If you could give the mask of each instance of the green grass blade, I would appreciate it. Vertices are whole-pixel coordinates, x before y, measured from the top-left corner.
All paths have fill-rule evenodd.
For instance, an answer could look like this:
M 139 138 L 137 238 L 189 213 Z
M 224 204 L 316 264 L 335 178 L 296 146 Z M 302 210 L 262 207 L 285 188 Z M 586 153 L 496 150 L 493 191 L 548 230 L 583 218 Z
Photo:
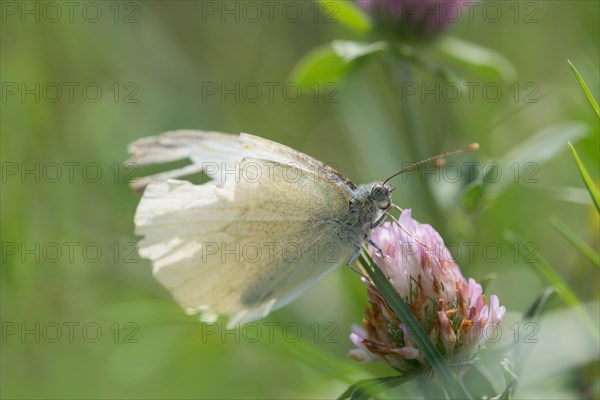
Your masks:
M 543 259 L 537 251 L 531 253 L 530 246 L 526 245 L 522 238 L 512 231 L 505 232 L 505 238 L 512 243 L 517 245 L 519 254 L 526 260 L 531 259 L 535 261 L 526 262 L 526 264 L 531 266 L 535 272 L 540 274 L 542 278 L 553 286 L 566 304 L 581 311 L 581 315 L 591 332 L 597 340 L 600 340 L 600 334 L 596 325 L 593 320 L 583 309 L 581 300 L 569 286 L 547 261 Z
M 536 321 L 539 319 L 542 312 L 552 296 L 557 292 L 553 287 L 547 287 L 529 307 L 525 312 L 523 316 L 523 321 Z
M 600 201 L 598 192 L 598 188 L 595 185 L 585 167 L 581 161 L 573 145 L 568 141 L 568 145 L 571 151 L 579 169 L 580 173 L 587 188 L 589 192 L 599 213 L 600 211 Z
M 511 352 L 510 359 L 504 359 L 501 363 L 501 367 L 505 378 L 506 386 L 502 393 L 497 396 L 492 398 L 492 400 L 508 400 L 512 398 L 513 394 L 516 389 L 519 382 L 519 378 L 525 361 L 533 349 L 534 343 L 528 343 L 524 341 L 519 341 Z M 542 292 L 524 313 L 523 318 L 523 322 L 538 322 L 542 312 L 552 296 L 557 291 L 552 287 L 548 287 Z
M 523 323 L 532 322 L 538 322 L 543 311 L 548 303 L 555 293 L 557 293 L 555 288 L 551 286 L 546 288 L 527 309 L 523 315 Z M 519 341 L 513 349 L 512 351 L 511 358 L 513 369 L 517 376 L 520 376 L 525 360 L 533 349 L 534 343 L 528 343 L 524 341 Z
M 581 301 L 568 285 L 554 270 L 547 261 L 542 258 L 537 251 L 532 252 L 528 249 L 532 248 L 524 243 L 521 237 L 511 231 L 507 231 L 505 234 L 505 238 L 512 243 L 517 245 L 519 254 L 523 256 L 527 265 L 535 266 L 534 270 L 539 273 L 549 283 L 554 286 L 558 293 L 569 306 L 581 306 Z
M 414 378 L 411 376 L 404 375 L 402 376 L 395 376 L 361 380 L 352 385 L 343 393 L 339 396 L 337 400 L 366 400 L 374 398 L 377 395 L 409 381 Z
M 552 217 L 550 221 L 553 227 L 570 243 L 581 253 L 589 260 L 595 265 L 600 268 L 600 255 L 590 246 L 576 234 L 573 230 L 560 220 L 556 217 Z
M 409 307 L 398 294 L 391 284 L 388 279 L 366 252 L 362 253 L 359 259 L 363 267 L 383 297 L 399 319 L 405 324 L 409 332 L 414 338 L 420 350 L 429 363 L 440 380 L 457 398 L 464 399 L 470 399 L 471 397 L 435 347 L 411 311 Z
M 500 171 L 510 171 L 515 165 L 522 166 L 521 170 L 524 171 L 530 167 L 537 169 L 542 165 L 553 159 L 564 150 L 564 142 L 575 141 L 588 134 L 589 126 L 578 121 L 570 121 L 556 124 L 542 129 L 520 143 L 498 160 Z M 465 210 L 476 210 L 490 205 L 493 200 L 518 181 L 524 183 L 530 180 L 531 183 L 536 182 L 536 178 L 510 174 L 501 174 L 495 178 L 491 178 L 499 172 L 494 168 L 488 168 L 485 174 L 480 175 L 477 180 L 471 183 L 463 195 L 462 203 Z
M 270 337 L 276 337 L 278 340 L 271 340 L 268 335 L 261 336 L 261 342 L 270 347 L 287 354 L 291 357 L 305 364 L 315 370 L 324 375 L 348 384 L 352 384 L 354 376 L 364 373 L 357 363 L 350 363 L 344 362 L 332 354 L 323 350 L 323 349 L 306 339 L 301 338 L 292 345 L 287 341 L 280 338 L 286 337 L 282 327 L 278 326 L 274 326 L 272 330 L 278 334 Z
M 567 59 L 570 67 L 575 77 L 579 83 L 584 93 L 596 114 L 600 119 L 600 109 L 596 101 L 590 91 L 587 85 L 581 76 L 578 71 L 569 59 Z

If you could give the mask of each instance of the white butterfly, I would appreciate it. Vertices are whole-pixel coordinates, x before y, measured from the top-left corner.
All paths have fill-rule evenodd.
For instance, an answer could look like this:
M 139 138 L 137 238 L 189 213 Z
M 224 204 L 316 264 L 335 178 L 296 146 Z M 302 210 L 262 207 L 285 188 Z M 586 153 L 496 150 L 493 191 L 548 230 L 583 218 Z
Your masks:
M 216 132 L 180 130 L 138 140 L 128 146 L 132 161 L 140 166 L 189 159 L 192 165 L 140 179 L 133 187 L 144 192 L 135 215 L 136 234 L 144 236 L 139 245 L 139 255 L 152 260 L 154 276 L 171 291 L 177 301 L 190 312 L 201 312 L 201 319 L 210 323 L 223 314 L 228 315 L 230 323 L 254 321 L 287 304 L 337 266 L 356 256 L 363 243 L 369 239 L 369 233 L 383 218 L 391 205 L 392 189 L 383 181 L 357 186 L 334 169 L 317 160 L 281 144 L 248 134 L 232 135 Z M 200 185 L 173 179 L 202 171 L 213 180 Z

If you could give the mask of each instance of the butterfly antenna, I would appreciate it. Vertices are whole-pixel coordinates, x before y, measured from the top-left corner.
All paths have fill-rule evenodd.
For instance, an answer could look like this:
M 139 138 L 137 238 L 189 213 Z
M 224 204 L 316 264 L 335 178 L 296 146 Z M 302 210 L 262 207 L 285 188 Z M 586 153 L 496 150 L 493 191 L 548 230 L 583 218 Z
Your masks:
M 474 151 L 480 148 L 478 143 L 473 143 L 467 146 L 456 150 L 443 153 L 412 164 L 402 169 L 391 176 L 384 181 L 384 185 L 389 181 L 395 177 L 401 174 L 412 170 L 422 165 L 438 159 L 447 157 L 464 152 L 470 151 Z

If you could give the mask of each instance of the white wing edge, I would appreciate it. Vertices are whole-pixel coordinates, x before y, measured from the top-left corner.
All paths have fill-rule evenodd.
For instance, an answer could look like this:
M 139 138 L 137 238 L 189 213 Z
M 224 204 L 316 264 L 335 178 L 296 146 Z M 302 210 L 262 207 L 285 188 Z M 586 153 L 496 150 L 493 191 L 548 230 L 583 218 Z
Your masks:
M 168 171 L 140 178 L 131 184 L 133 189 L 142 192 L 149 183 L 164 181 L 194 174 L 202 171 L 218 185 L 223 185 L 242 160 L 247 157 L 275 161 L 285 165 L 289 165 L 327 178 L 340 184 L 353 186 L 353 184 L 340 174 L 319 161 L 303 153 L 282 144 L 247 133 L 236 135 L 212 131 L 188 130 L 175 130 L 152 136 L 139 139 L 131 143 L 127 148 L 131 156 L 128 161 L 139 166 L 144 166 L 161 164 L 188 159 L 192 164 Z

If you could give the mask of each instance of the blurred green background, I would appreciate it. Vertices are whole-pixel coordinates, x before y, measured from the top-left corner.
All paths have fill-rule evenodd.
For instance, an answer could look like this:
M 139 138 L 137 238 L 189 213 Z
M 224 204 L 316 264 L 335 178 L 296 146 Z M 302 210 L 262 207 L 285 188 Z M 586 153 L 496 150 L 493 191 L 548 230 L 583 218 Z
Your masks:
M 263 335 L 258 341 L 250 330 L 226 334 L 218 324 L 217 331 L 184 314 L 152 276 L 150 264 L 134 253 L 133 216 L 139 198 L 127 186 L 133 169 L 121 165 L 127 158 L 127 144 L 138 138 L 180 128 L 252 133 L 280 142 L 334 165 L 356 183 L 384 178 L 415 157 L 407 148 L 402 109 L 408 105 L 397 87 L 391 85 L 383 57 L 370 57 L 325 95 L 305 88 L 297 101 L 282 90 L 297 62 L 312 48 L 335 39 L 361 39 L 334 21 L 329 23 L 311 1 L 287 2 L 256 3 L 258 17 L 241 2 L 161 1 L 74 3 L 71 15 L 67 2 L 2 2 L 1 49 L 1 297 L 2 324 L 0 394 L 2 398 L 333 398 L 355 379 L 392 374 L 384 365 L 361 365 L 348 358 L 350 325 L 361 323 L 367 290 L 348 268 L 340 268 L 298 300 L 252 327 Z M 504 90 L 498 101 L 490 101 L 477 90 L 473 101 L 413 96 L 410 104 L 422 130 L 426 156 L 478 141 L 482 150 L 456 158 L 458 162 L 499 160 L 539 131 L 562 123 L 577 124 L 586 134 L 574 144 L 596 183 L 599 175 L 599 123 L 567 65 L 567 57 L 577 66 L 595 97 L 599 99 L 599 5 L 598 1 L 531 1 L 535 8 L 522 8 L 514 2 L 496 2 L 503 15 L 490 23 L 477 12 L 453 26 L 450 34 L 497 51 L 511 61 L 518 74 L 512 82 L 501 83 Z M 546 286 L 503 236 L 508 228 L 535 246 L 586 303 L 598 300 L 598 270 L 551 228 L 550 217 L 555 215 L 598 251 L 599 221 L 565 142 L 546 163 L 535 163 L 534 180 L 511 179 L 508 185 L 479 210 L 468 212 L 460 208 L 460 194 L 468 182 L 447 183 L 411 174 L 396 181 L 395 204 L 413 209 L 413 217 L 442 231 L 447 242 L 478 242 L 472 257 L 454 253 L 465 275 L 479 279 L 496 275 L 488 288 L 511 313 L 520 314 Z M 565 396 L 588 397 L 598 389 L 597 347 L 589 355 L 529 387 L 558 387 Z M 483 84 L 499 81 L 494 74 L 450 65 L 464 80 Z M 416 69 L 414 83 L 432 85 L 439 79 Z M 499 257 L 480 251 L 489 242 L 502 251 Z M 528 149 L 534 154 L 547 149 L 543 141 Z M 536 21 L 526 23 L 523 14 L 534 10 Z M 535 103 L 524 101 L 533 86 Z M 556 311 L 565 306 L 559 299 L 552 304 Z M 259 97 L 250 91 L 257 86 L 264 90 Z M 267 85 L 274 85 L 273 97 L 268 97 Z M 512 84 L 522 90 L 515 100 Z M 219 93 L 206 92 L 217 85 Z M 409 385 L 407 395 L 417 395 Z

